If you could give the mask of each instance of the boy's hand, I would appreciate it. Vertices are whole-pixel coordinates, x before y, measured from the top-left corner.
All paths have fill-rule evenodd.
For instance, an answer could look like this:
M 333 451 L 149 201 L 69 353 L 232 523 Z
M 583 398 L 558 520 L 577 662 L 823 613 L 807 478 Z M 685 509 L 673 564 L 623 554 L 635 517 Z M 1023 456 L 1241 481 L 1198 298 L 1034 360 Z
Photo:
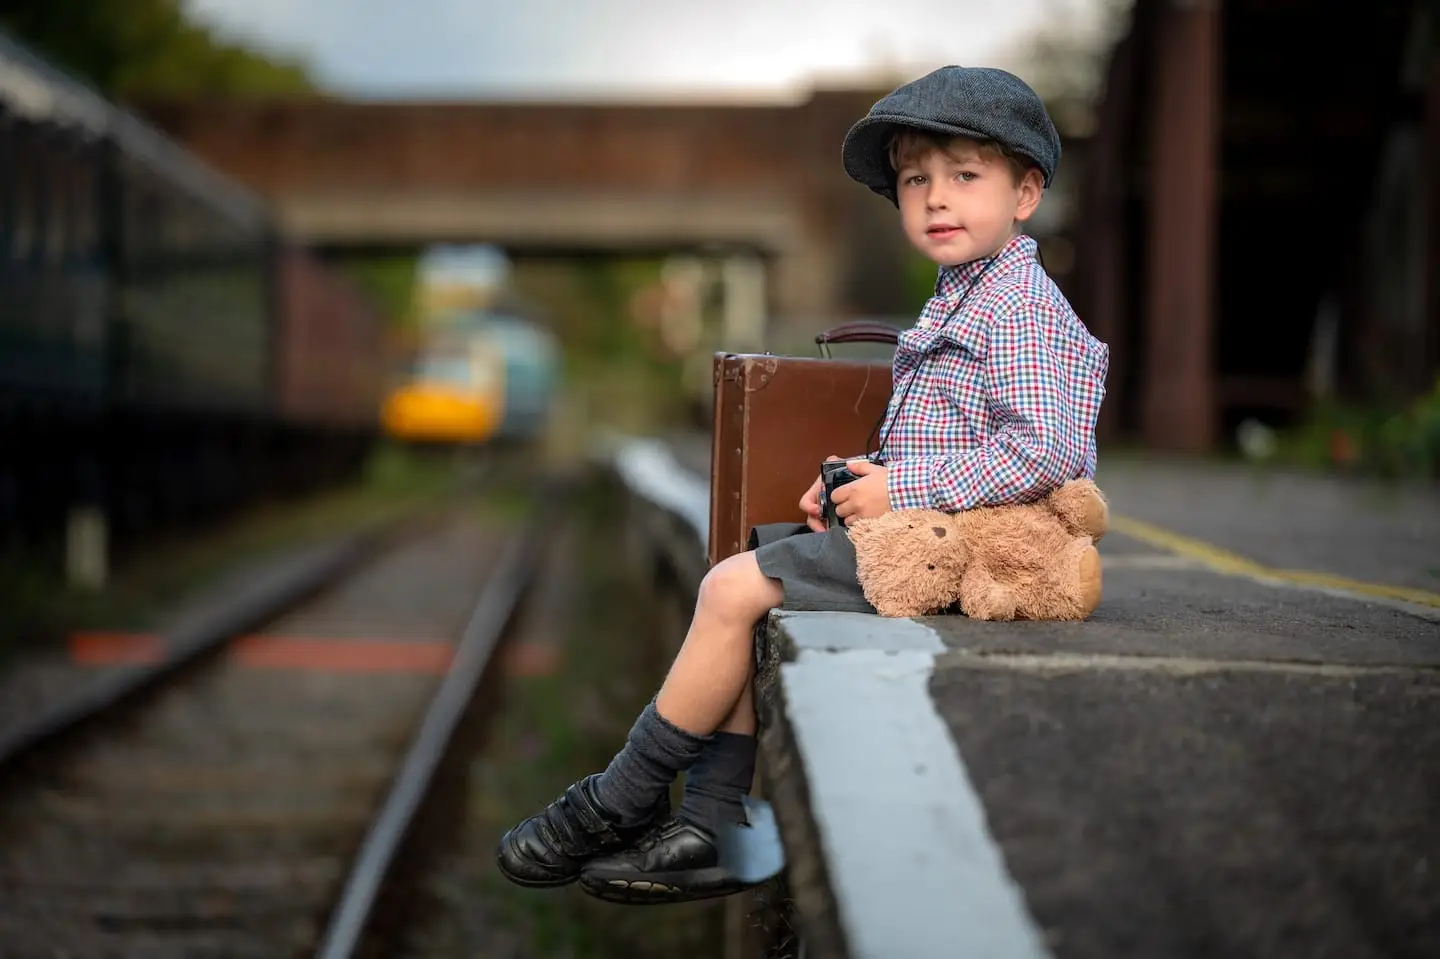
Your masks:
M 806 523 L 812 531 L 822 532 L 826 529 L 819 501 L 819 497 L 822 486 L 822 479 L 818 476 L 812 485 L 802 497 L 799 504 L 802 511 L 806 516 Z M 840 457 L 832 455 L 826 458 L 826 462 L 838 461 Z
M 891 509 L 888 491 L 888 470 L 865 459 L 847 461 L 848 470 L 860 478 L 841 487 L 834 492 L 832 498 L 836 506 L 836 514 L 847 527 L 856 519 L 879 517 Z

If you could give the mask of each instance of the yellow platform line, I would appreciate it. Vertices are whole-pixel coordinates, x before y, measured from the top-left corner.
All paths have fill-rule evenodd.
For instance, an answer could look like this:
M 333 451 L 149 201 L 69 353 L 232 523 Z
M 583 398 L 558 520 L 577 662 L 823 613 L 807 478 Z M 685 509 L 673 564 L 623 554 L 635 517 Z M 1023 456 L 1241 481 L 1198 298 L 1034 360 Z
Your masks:
M 1276 580 L 1299 586 L 1335 590 L 1440 608 L 1440 594 L 1419 589 L 1360 581 L 1328 573 L 1270 567 L 1206 542 L 1179 534 L 1141 520 L 1111 514 L 1110 530 L 1154 546 L 1195 560 L 1219 572 L 1253 578 Z

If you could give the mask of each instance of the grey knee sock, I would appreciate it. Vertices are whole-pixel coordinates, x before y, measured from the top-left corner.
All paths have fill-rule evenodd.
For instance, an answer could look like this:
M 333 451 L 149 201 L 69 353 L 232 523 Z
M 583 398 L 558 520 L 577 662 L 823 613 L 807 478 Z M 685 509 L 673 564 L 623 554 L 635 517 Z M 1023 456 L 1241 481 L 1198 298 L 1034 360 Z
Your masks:
M 670 723 L 660 715 L 652 701 L 639 716 L 628 735 L 626 744 L 593 785 L 595 798 L 624 825 L 639 823 L 646 819 L 679 773 L 689 768 L 700 754 L 711 737 L 694 735 Z
M 755 768 L 757 740 L 755 736 L 717 732 L 688 773 L 679 818 L 714 832 L 724 822 L 743 823 L 746 819 L 741 799 L 750 791 Z

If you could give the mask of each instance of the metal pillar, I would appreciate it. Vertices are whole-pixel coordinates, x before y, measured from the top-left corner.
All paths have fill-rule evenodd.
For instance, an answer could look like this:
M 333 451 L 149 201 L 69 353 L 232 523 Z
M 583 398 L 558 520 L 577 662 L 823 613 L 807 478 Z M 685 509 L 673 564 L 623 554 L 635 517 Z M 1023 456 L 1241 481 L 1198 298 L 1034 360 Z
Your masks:
M 1081 317 L 1095 336 L 1110 347 L 1110 369 L 1096 433 L 1102 443 L 1118 438 L 1129 425 L 1123 412 L 1127 401 L 1124 371 L 1130 361 L 1128 343 L 1132 320 L 1125 274 L 1129 236 L 1127 217 L 1129 205 L 1128 182 L 1132 166 L 1132 128 L 1136 120 L 1137 38 L 1133 33 L 1120 41 L 1112 55 L 1105 90 L 1080 198 L 1079 251 L 1084 298 Z
M 1427 254 L 1430 265 L 1427 278 L 1426 307 L 1428 318 L 1424 348 L 1426 366 L 1432 376 L 1440 376 L 1440 21 L 1440 14 L 1435 14 L 1430 23 L 1432 50 L 1429 60 L 1424 118 L 1424 188 L 1429 216 L 1426 236 Z
M 1145 393 L 1141 414 L 1144 439 L 1151 448 L 1201 452 L 1212 445 L 1217 429 L 1213 316 L 1217 196 L 1220 0 L 1176 0 L 1160 13 L 1157 56 L 1158 74 L 1152 108 L 1154 112 L 1149 225 L 1151 272 L 1146 314 Z
M 94 504 L 81 504 L 73 507 L 67 514 L 65 556 L 66 580 L 70 586 L 85 590 L 100 590 L 106 586 L 109 576 L 109 540 L 107 519 L 102 509 Z

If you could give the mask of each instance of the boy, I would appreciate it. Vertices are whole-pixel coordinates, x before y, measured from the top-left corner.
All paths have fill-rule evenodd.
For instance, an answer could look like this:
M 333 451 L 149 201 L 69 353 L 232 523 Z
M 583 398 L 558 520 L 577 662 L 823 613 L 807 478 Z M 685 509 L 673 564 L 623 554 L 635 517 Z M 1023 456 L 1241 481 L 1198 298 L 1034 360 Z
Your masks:
M 1022 80 L 1000 70 L 950 66 L 901 87 L 877 103 L 846 135 L 842 158 L 849 176 L 896 204 L 907 240 L 940 267 L 935 293 L 914 327 L 901 333 L 894 360 L 895 390 L 881 428 L 878 450 L 848 466 L 860 478 L 836 490 L 833 499 L 843 525 L 827 531 L 821 519 L 818 479 L 799 501 L 806 525 L 775 524 L 752 531 L 752 550 L 720 561 L 704 578 L 690 629 L 663 685 L 608 768 L 571 786 L 562 797 L 503 836 L 496 859 L 503 874 L 524 886 L 557 886 L 576 880 L 592 895 L 619 901 L 679 901 L 727 894 L 743 887 L 720 863 L 715 836 L 722 823 L 744 823 L 743 800 L 754 770 L 756 719 L 752 700 L 753 626 L 773 608 L 873 611 L 861 592 L 846 525 L 893 509 L 934 508 L 950 511 L 1036 499 L 1074 477 L 1093 476 L 1096 458 L 1093 434 L 1108 365 L 1108 348 L 1091 337 L 1036 259 L 1037 247 L 1018 227 L 1034 213 L 1059 161 L 1060 141 L 1040 99 Z M 671 816 L 667 792 L 676 775 L 688 771 L 679 815 Z

